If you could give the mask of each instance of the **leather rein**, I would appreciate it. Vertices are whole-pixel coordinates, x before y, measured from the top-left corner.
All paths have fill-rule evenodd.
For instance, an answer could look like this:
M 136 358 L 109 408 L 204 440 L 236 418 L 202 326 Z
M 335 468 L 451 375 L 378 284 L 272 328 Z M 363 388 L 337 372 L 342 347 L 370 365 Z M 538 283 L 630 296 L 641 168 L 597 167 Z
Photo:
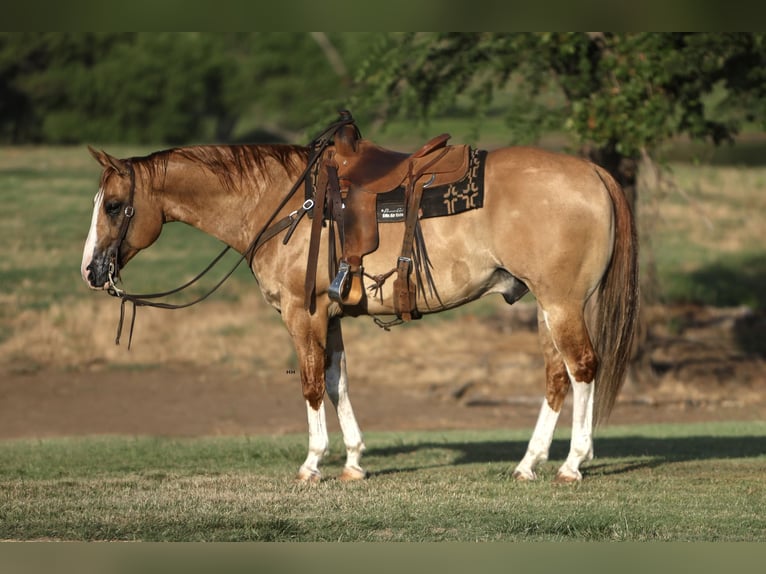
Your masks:
M 130 186 L 128 202 L 123 211 L 123 218 L 117 239 L 108 249 L 109 265 L 108 277 L 109 285 L 107 292 L 121 300 L 120 311 L 115 344 L 119 345 L 123 329 L 126 303 L 132 304 L 132 313 L 129 330 L 128 350 L 131 346 L 136 316 L 137 307 L 149 307 L 174 310 L 190 307 L 207 299 L 222 286 L 246 259 L 251 266 L 256 252 L 261 246 L 284 230 L 289 229 L 282 241 L 286 245 L 302 217 L 315 207 L 314 199 L 307 199 L 300 208 L 275 222 L 276 217 L 284 208 L 299 188 L 327 147 L 333 143 L 333 136 L 337 130 L 354 121 L 349 118 L 342 118 L 332 124 L 311 142 L 309 160 L 304 171 L 272 214 L 263 225 L 247 249 L 241 255 L 232 267 L 215 285 L 202 295 L 186 303 L 174 304 L 156 300 L 178 293 L 192 286 L 213 269 L 232 247 L 227 245 L 204 269 L 193 278 L 179 287 L 164 292 L 136 294 L 128 293 L 116 285 L 120 278 L 119 255 L 122 244 L 126 238 L 130 224 L 135 213 L 134 201 L 135 191 L 135 171 L 132 161 L 126 160 L 130 181 Z

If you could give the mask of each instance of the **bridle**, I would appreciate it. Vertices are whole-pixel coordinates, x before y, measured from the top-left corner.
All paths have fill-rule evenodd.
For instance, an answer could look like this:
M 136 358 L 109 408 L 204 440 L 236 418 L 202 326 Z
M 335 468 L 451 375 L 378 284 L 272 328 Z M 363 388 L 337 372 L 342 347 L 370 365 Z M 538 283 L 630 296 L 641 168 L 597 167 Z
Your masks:
M 114 296 L 119 296 L 125 292 L 117 287 L 115 278 L 119 279 L 120 264 L 120 252 L 127 235 L 131 220 L 135 213 L 134 201 L 135 195 L 135 171 L 131 159 L 124 162 L 127 168 L 129 176 L 130 184 L 128 200 L 123 210 L 123 217 L 117 238 L 107 250 L 107 256 L 109 261 L 108 274 L 109 288 L 108 292 Z
M 330 125 L 309 144 L 310 153 L 306 168 L 261 228 L 245 251 L 240 256 L 232 267 L 215 285 L 202 295 L 186 303 L 174 304 L 155 300 L 176 294 L 193 285 L 214 268 L 232 247 L 227 245 L 204 269 L 193 278 L 179 287 L 166 291 L 153 293 L 131 294 L 118 287 L 117 283 L 120 279 L 119 254 L 136 211 L 134 205 L 136 180 L 135 169 L 131 160 L 124 161 L 129 174 L 130 186 L 128 200 L 123 210 L 123 217 L 117 238 L 108 249 L 107 254 L 109 259 L 108 280 L 109 284 L 107 292 L 121 300 L 120 314 L 115 342 L 119 346 L 123 327 L 126 303 L 132 303 L 132 313 L 129 332 L 128 350 L 131 346 L 137 307 L 149 307 L 165 309 L 180 309 L 190 307 L 207 299 L 227 281 L 243 261 L 247 260 L 251 266 L 256 252 L 262 245 L 286 229 L 288 230 L 283 239 L 283 244 L 287 244 L 298 224 L 305 214 L 311 212 L 315 205 L 313 199 L 306 199 L 300 208 L 277 220 L 277 215 L 282 211 L 301 185 L 310 175 L 311 171 L 328 146 L 332 144 L 335 133 L 342 127 L 354 122 L 350 115 L 341 114 L 340 119 Z

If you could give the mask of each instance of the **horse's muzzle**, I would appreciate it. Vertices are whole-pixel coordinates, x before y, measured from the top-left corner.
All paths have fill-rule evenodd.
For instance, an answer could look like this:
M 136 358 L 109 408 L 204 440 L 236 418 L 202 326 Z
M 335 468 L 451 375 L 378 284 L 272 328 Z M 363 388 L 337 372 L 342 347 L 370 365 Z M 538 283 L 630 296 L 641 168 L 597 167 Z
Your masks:
M 109 286 L 109 258 L 106 254 L 96 255 L 95 253 L 90 262 L 83 268 L 82 273 L 83 278 L 91 289 L 100 290 L 106 290 Z

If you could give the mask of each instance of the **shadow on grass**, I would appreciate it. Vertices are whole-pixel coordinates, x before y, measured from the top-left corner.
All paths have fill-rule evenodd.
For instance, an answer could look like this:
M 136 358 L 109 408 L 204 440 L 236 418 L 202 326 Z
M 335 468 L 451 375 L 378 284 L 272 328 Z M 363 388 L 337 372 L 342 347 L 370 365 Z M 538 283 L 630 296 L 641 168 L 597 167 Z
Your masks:
M 687 274 L 679 274 L 673 280 L 673 285 L 669 289 L 668 297 L 673 301 L 718 307 L 732 307 L 747 306 L 750 310 L 736 319 L 732 331 L 739 347 L 745 354 L 766 357 L 766 288 L 766 253 L 756 254 L 738 255 L 717 261 Z
M 688 279 L 692 286 L 696 287 L 697 291 L 690 294 L 692 297 L 699 298 L 701 303 L 722 307 L 728 307 L 746 304 L 755 309 L 766 309 L 766 292 L 763 287 L 766 276 L 766 253 L 747 254 L 733 255 L 727 258 L 716 261 L 689 274 Z
M 689 278 L 700 290 L 701 302 L 720 307 L 729 307 L 747 304 L 753 312 L 737 320 L 734 330 L 740 348 L 747 353 L 766 356 L 766 288 L 766 254 L 757 254 L 722 262 L 718 262 L 700 269 L 692 273 Z
M 606 475 L 619 474 L 643 468 L 650 468 L 669 463 L 718 459 L 753 458 L 766 456 L 766 439 L 762 436 L 739 436 L 725 437 L 700 435 L 691 437 L 669 438 L 659 438 L 636 436 L 595 438 L 596 459 L 585 467 L 588 473 Z M 441 450 L 451 450 L 459 453 L 456 459 L 446 466 L 489 463 L 507 463 L 515 465 L 523 456 L 527 447 L 527 441 L 481 441 L 477 442 L 427 442 L 368 449 L 367 454 L 384 458 L 412 454 L 430 449 Z M 569 439 L 557 439 L 552 442 L 549 460 L 563 462 L 567 455 L 569 447 Z M 435 465 L 425 464 L 414 467 L 405 466 L 372 472 L 371 475 L 382 475 L 419 470 L 426 467 L 445 466 L 442 462 Z M 619 461 L 599 463 L 599 459 L 623 459 Z

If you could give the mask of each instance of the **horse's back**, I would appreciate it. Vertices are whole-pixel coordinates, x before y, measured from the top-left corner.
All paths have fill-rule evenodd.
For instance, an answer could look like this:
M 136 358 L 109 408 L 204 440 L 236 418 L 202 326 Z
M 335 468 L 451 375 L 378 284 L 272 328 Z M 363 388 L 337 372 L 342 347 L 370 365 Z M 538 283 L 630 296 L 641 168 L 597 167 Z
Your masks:
M 599 211 L 609 208 L 608 194 L 594 164 L 584 159 L 574 156 L 531 147 L 509 147 L 495 150 L 488 153 L 485 171 L 485 179 L 488 201 L 498 200 L 516 202 L 524 202 L 545 207 L 545 211 L 554 210 L 562 213 L 569 209 L 586 208 Z

